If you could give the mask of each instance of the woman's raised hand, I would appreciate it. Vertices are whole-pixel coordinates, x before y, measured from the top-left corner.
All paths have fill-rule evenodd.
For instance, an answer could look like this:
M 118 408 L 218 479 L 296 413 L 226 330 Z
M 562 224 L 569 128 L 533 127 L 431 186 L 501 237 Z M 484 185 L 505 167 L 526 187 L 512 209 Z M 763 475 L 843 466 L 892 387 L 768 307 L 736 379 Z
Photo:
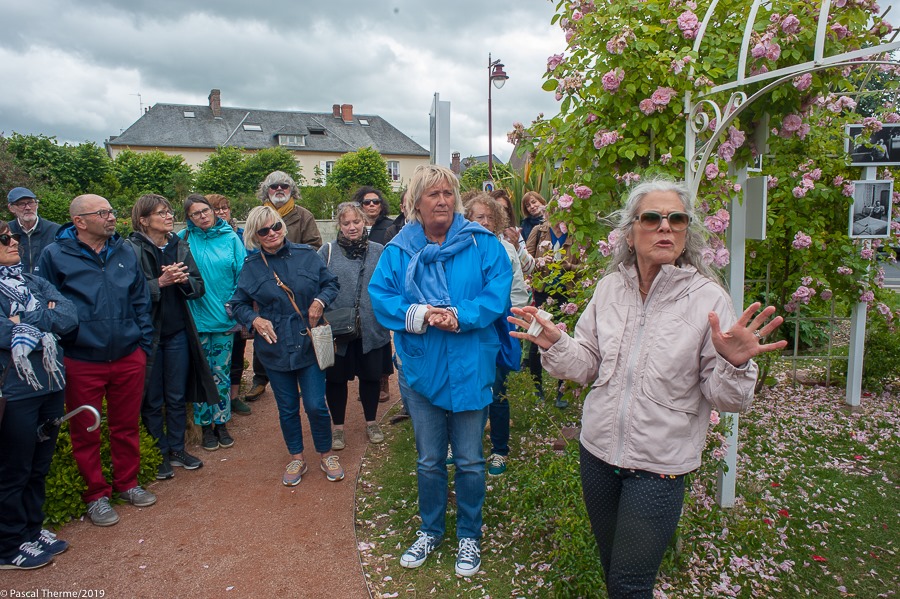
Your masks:
M 543 318 L 538 315 L 538 309 L 533 306 L 526 306 L 522 308 L 512 308 L 513 314 L 520 317 L 510 316 L 506 317 L 509 322 L 527 330 L 534 320 L 541 325 L 542 329 L 539 335 L 535 336 L 530 335 L 526 332 L 516 331 L 511 331 L 510 335 L 517 338 L 527 340 L 538 345 L 541 349 L 548 349 L 561 338 L 562 333 L 551 320 Z
M 715 312 L 710 312 L 708 317 L 712 331 L 712 339 L 715 349 L 722 357 L 735 366 L 741 366 L 754 357 L 762 353 L 782 349 L 787 346 L 787 341 L 783 340 L 773 343 L 763 343 L 764 338 L 779 328 L 783 322 L 782 316 L 777 316 L 766 322 L 775 312 L 776 308 L 772 306 L 767 306 L 754 317 L 753 315 L 760 309 L 762 303 L 756 302 L 748 307 L 729 331 L 721 332 L 718 316 Z

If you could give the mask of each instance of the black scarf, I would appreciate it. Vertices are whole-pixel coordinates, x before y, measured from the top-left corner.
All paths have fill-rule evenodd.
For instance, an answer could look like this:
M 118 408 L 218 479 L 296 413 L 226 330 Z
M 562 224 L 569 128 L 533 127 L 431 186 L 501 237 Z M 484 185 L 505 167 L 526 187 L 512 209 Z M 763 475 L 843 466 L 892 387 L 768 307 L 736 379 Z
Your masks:
M 364 229 L 361 237 L 356 240 L 350 240 L 340 231 L 338 232 L 337 241 L 338 245 L 343 249 L 348 258 L 355 260 L 361 258 L 365 255 L 368 245 L 368 232 Z

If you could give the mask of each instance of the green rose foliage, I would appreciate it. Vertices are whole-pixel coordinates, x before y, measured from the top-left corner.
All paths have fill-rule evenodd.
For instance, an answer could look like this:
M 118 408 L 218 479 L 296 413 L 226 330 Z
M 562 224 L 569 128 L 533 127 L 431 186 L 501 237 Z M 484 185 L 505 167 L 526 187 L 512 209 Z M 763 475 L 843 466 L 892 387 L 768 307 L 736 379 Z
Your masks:
M 613 224 L 603 219 L 621 206 L 630 183 L 657 173 L 684 179 L 687 127 L 686 101 L 710 100 L 723 110 L 719 115 L 706 103 L 695 122 L 705 119 L 715 125 L 733 114 L 726 109 L 732 89 L 712 94 L 713 87 L 736 81 L 743 34 L 752 3 L 726 0 L 717 3 L 698 49 L 693 49 L 710 2 L 625 0 L 603 5 L 589 1 L 559 1 L 553 21 L 565 32 L 566 47 L 549 59 L 543 87 L 560 101 L 559 113 L 549 118 L 539 115 L 528 128 L 517 124 L 509 136 L 532 160 L 553 181 L 554 191 L 548 210 L 552 220 L 562 220 L 586 252 L 586 269 L 575 280 L 591 282 L 603 274 L 604 255 L 615 242 L 606 238 Z M 733 173 L 762 154 L 762 174 L 769 175 L 767 240 L 748 244 L 747 279 L 770 277 L 770 288 L 750 289 L 748 295 L 787 309 L 830 311 L 829 294 L 847 305 L 871 294 L 880 301 L 878 252 L 864 252 L 864 242 L 850 240 L 847 233 L 852 191 L 844 186 L 861 175 L 859 168 L 851 168 L 844 148 L 844 124 L 862 122 L 851 93 L 866 92 L 873 81 L 879 94 L 896 87 L 894 66 L 853 65 L 820 70 L 790 78 L 738 112 L 737 116 L 715 141 L 709 131 L 698 133 L 697 148 L 710 141 L 714 148 L 705 172 L 701 172 L 696 216 L 709 228 L 710 258 L 720 267 L 728 262 L 724 241 L 731 202 L 743 199 Z M 819 3 L 776 1 L 761 7 L 753 23 L 745 75 L 750 76 L 813 60 Z M 824 51 L 829 56 L 890 41 L 890 27 L 880 19 L 874 0 L 848 0 L 844 7 L 831 6 Z M 575 286 L 568 294 L 579 310 L 568 309 L 561 320 L 571 328 L 592 292 L 592 286 Z M 868 132 L 900 118 L 888 102 L 869 124 Z M 748 99 L 774 79 L 741 86 Z M 801 285 L 815 291 L 808 303 L 793 298 Z M 793 241 L 799 232 L 811 238 L 811 246 L 796 249 Z M 879 168 L 879 178 L 892 177 L 891 172 Z M 851 274 L 838 273 L 837 266 L 849 267 Z M 880 313 L 892 314 L 879 303 Z M 767 148 L 755 144 L 767 139 Z

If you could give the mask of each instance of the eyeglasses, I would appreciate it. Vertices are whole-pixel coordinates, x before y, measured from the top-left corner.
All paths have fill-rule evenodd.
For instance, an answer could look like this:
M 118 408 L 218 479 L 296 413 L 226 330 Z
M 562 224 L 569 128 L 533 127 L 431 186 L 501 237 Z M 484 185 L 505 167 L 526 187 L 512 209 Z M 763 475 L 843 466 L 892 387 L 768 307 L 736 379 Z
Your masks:
M 114 218 L 117 217 L 117 211 L 104 209 L 93 212 L 77 214 L 76 216 L 82 217 L 93 216 L 97 216 L 104 220 L 108 219 L 110 215 Z
M 151 215 L 161 217 L 159 218 L 164 218 L 168 216 L 174 216 L 174 211 L 170 209 L 165 209 L 163 210 L 162 210 L 151 213 Z
M 378 205 L 382 202 L 378 199 L 365 199 L 360 203 L 364 206 L 374 205 Z
M 268 236 L 270 232 L 274 231 L 276 232 L 281 231 L 283 227 L 283 223 L 279 221 L 273 224 L 272 226 L 260 228 L 257 232 L 257 235 L 259 238 Z
M 35 199 L 27 199 L 25 200 L 20 200 L 12 203 L 11 205 L 17 207 L 21 208 L 25 208 L 34 207 L 38 205 L 39 201 Z
M 225 213 L 229 211 L 231 209 L 227 206 L 224 207 L 214 208 L 214 212 L 218 214 L 221 213 Z
M 188 216 L 193 219 L 194 218 L 198 218 L 206 215 L 210 213 L 212 209 L 208 207 L 201 209 L 189 214 Z
M 0 243 L 4 246 L 9 246 L 11 240 L 15 240 L 18 244 L 20 238 L 20 234 L 13 234 L 5 233 L 0 235 Z
M 645 211 L 633 219 L 640 223 L 642 229 L 649 231 L 657 231 L 661 226 L 662 220 L 666 219 L 672 231 L 679 232 L 686 230 L 691 222 L 691 217 L 688 213 L 679 211 L 671 212 L 665 215 L 655 211 Z
M 269 189 L 273 191 L 280 190 L 289 190 L 291 186 L 289 185 L 291 184 L 283 183 L 274 183 L 270 185 L 269 184 Z

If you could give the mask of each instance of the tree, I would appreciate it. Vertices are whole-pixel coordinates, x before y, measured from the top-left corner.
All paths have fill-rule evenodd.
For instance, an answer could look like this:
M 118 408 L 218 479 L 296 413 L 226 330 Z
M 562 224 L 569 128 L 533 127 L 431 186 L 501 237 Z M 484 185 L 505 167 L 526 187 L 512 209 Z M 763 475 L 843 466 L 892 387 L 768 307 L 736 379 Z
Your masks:
M 368 185 L 387 193 L 392 188 L 386 162 L 378 152 L 368 146 L 355 152 L 346 153 L 336 161 L 328 179 L 329 184 L 346 193 L 357 187 Z
M 160 151 L 142 153 L 126 150 L 117 155 L 114 161 L 114 168 L 125 195 L 124 204 L 133 203 L 138 196 L 147 193 L 159 194 L 177 203 L 184 199 L 184 194 L 193 179 L 191 170 L 181 155 L 167 155 Z
M 243 196 L 251 196 L 255 194 L 258 187 L 268 174 L 276 170 L 284 171 L 301 186 L 303 181 L 299 166 L 290 151 L 283 147 L 267 148 L 251 154 L 239 148 L 230 146 L 219 148 L 200 165 L 195 178 L 197 190 L 203 193 L 218 193 L 234 199 Z
M 59 145 L 55 138 L 42 135 L 23 135 L 14 132 L 7 141 L 6 146 L 15 157 L 16 164 L 34 178 L 42 181 L 50 186 L 63 188 L 72 195 L 91 192 L 100 193 L 107 193 L 116 186 L 109 177 L 112 173 L 112 166 L 108 156 L 104 150 L 92 142 L 85 142 L 74 146 L 67 144 Z
M 472 157 L 465 159 L 468 164 L 466 169 L 462 174 L 460 180 L 461 189 L 464 191 L 476 190 L 481 191 L 483 187 L 483 183 L 492 179 L 486 162 L 477 162 Z M 508 165 L 499 163 L 493 163 L 493 179 L 497 184 L 502 185 L 502 181 L 512 179 L 512 171 Z
M 244 151 L 237 147 L 230 146 L 228 147 L 219 147 L 204 161 L 199 166 L 195 176 L 196 188 L 198 192 L 206 194 L 215 193 L 231 197 L 248 192 L 248 186 L 243 174 Z
M 251 191 L 255 191 L 258 186 L 269 173 L 278 170 L 285 172 L 299 185 L 304 185 L 304 178 L 301 173 L 300 167 L 291 151 L 281 146 L 260 150 L 246 157 L 243 166 L 243 177 L 252 187 Z

